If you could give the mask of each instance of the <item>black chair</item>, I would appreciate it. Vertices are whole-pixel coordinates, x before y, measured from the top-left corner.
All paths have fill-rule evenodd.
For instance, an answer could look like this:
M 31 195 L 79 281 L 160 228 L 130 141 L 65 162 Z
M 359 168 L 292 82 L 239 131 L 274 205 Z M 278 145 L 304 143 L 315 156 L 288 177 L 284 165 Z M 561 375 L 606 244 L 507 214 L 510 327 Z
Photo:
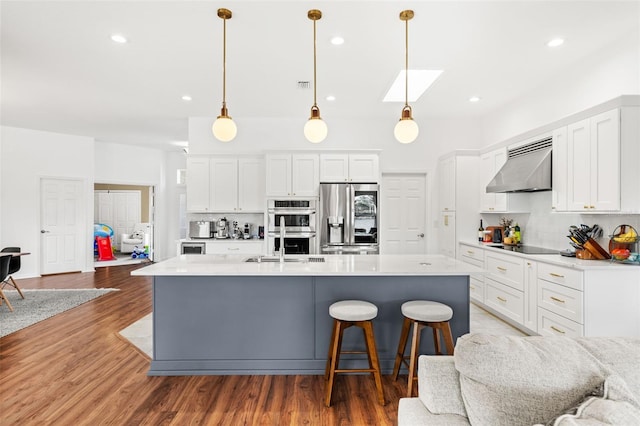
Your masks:
M 9 274 L 9 267 L 12 256 L 10 255 L 0 255 L 0 282 L 4 282 Z M 3 300 L 5 301 L 11 312 L 13 312 L 13 308 L 4 293 L 0 285 L 0 306 Z
M 21 290 L 11 275 L 19 271 L 21 266 L 21 260 L 20 256 L 7 256 L 10 258 L 10 262 L 7 276 L 0 280 L 2 289 L 7 285 L 9 285 L 15 288 L 23 299 L 25 298 Z M 22 248 L 18 247 L 4 247 L 0 252 L 1 253 L 20 253 Z

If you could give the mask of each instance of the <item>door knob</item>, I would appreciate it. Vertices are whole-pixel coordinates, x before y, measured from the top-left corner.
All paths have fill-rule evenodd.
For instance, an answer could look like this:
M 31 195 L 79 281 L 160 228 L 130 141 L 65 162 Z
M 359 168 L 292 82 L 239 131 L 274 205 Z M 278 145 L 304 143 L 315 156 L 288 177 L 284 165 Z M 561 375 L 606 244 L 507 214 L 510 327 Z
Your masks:
M 424 238 L 425 234 L 423 233 L 421 233 L 417 235 L 418 237 L 423 238 Z
M 42 229 L 44 230 L 39 231 L 44 234 L 44 233 L 48 233 L 51 231 L 46 230 Z

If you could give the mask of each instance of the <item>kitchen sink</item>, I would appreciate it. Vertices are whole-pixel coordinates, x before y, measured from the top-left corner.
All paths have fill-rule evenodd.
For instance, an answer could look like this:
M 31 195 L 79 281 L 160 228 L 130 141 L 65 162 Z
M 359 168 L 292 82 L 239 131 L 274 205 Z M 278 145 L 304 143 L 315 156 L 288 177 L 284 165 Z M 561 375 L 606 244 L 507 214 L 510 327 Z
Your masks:
M 291 257 L 285 256 L 284 261 L 286 263 L 302 263 L 319 262 L 323 262 L 326 260 L 322 257 Z M 254 256 L 246 259 L 244 262 L 248 262 L 263 263 L 261 262 L 270 263 L 280 263 L 280 256 Z

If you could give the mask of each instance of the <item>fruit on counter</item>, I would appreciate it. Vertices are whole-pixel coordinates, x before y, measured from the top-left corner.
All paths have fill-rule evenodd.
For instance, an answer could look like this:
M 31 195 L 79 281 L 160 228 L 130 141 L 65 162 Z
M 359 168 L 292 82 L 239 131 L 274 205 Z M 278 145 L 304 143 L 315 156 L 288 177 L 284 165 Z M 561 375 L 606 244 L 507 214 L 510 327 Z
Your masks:
M 613 236 L 613 240 L 616 242 L 629 242 L 627 243 L 635 242 L 638 236 L 635 230 L 636 229 L 631 228 L 629 231 L 624 233 Z
M 611 251 L 611 255 L 617 260 L 624 260 L 628 258 L 629 258 L 630 254 L 631 254 L 629 250 L 624 248 L 616 248 Z

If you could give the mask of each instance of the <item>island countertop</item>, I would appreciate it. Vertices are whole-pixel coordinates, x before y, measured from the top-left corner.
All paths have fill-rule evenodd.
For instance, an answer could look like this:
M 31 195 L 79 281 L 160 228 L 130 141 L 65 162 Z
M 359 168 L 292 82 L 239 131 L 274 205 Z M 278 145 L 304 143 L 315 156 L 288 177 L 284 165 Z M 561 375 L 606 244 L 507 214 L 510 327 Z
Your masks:
M 299 258 L 323 258 L 325 262 L 245 262 L 251 255 L 182 255 L 133 271 L 131 275 L 144 276 L 300 276 L 459 276 L 485 272 L 484 270 L 449 257 L 438 255 L 331 255 L 285 256 Z

